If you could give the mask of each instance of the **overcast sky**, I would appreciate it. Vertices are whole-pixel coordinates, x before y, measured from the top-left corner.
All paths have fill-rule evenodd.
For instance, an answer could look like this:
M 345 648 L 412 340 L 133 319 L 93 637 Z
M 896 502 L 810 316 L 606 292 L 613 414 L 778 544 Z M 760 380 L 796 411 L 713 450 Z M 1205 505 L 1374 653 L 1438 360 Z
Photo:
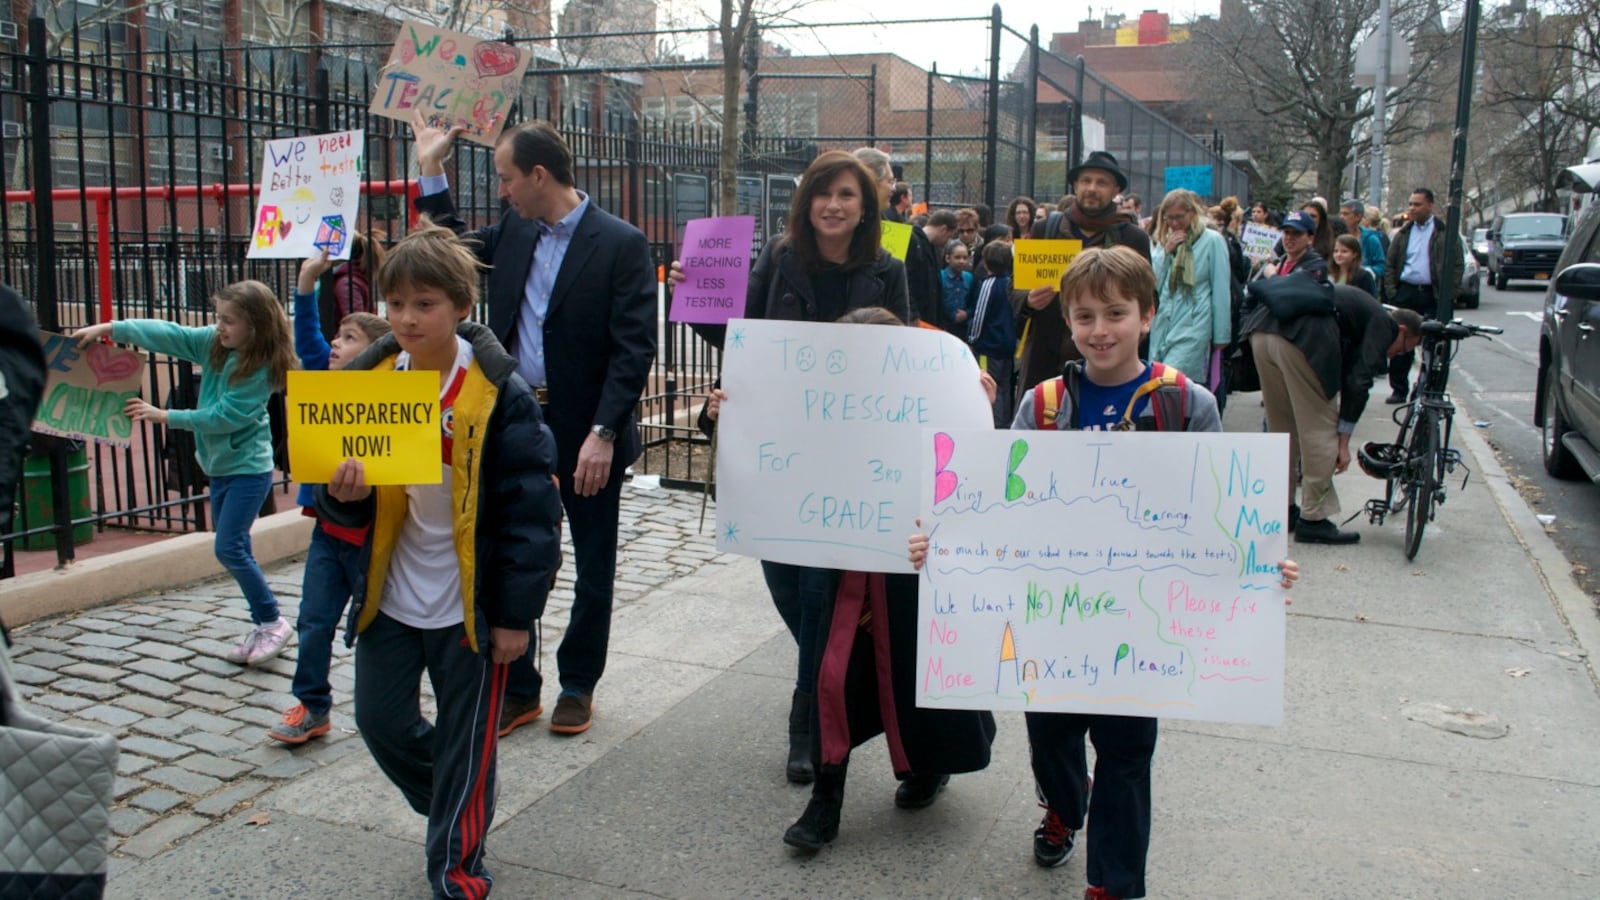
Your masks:
M 925 68 L 936 62 L 941 72 L 969 74 L 984 72 L 989 48 L 988 28 L 983 21 L 934 24 L 842 27 L 776 30 L 770 37 L 795 49 L 798 54 L 894 52 Z M 1075 31 L 1079 18 L 1119 11 L 1133 20 L 1146 8 L 1167 12 L 1175 22 L 1188 21 L 1200 14 L 1216 15 L 1220 0 L 1112 0 L 1087 6 L 1053 0 L 1008 0 L 1000 4 L 1006 25 L 1025 36 L 1032 25 L 1038 25 L 1043 44 L 1053 32 Z M 913 18 L 942 19 L 988 17 L 993 0 L 915 0 L 909 3 L 892 0 L 808 0 L 792 17 L 811 26 L 837 22 L 874 21 Z M 715 16 L 717 0 L 658 0 L 663 26 L 670 11 L 685 16 L 697 6 Z M 1002 46 L 1003 69 L 1019 57 L 1024 43 L 1008 35 Z M 758 7 L 777 8 L 792 6 L 796 0 L 758 0 Z M 704 41 L 694 40 L 695 54 L 703 53 Z M 565 6 L 564 0 L 556 0 L 556 10 Z

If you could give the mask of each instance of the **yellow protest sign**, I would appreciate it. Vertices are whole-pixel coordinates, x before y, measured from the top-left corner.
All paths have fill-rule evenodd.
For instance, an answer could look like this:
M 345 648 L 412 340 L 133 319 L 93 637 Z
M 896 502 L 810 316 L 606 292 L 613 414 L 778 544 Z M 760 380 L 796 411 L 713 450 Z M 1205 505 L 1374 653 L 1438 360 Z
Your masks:
M 1061 279 L 1074 258 L 1083 248 L 1080 240 L 1043 239 L 1015 241 L 1014 252 L 1013 290 L 1028 290 L 1041 286 L 1059 287 Z
M 881 222 L 881 242 L 883 249 L 896 259 L 903 262 L 906 257 L 912 235 L 912 226 L 908 224 L 893 222 L 885 220 Z
M 363 461 L 367 484 L 438 484 L 442 479 L 438 373 L 429 371 L 290 371 L 287 378 L 287 426 L 291 470 L 296 482 L 311 484 L 328 482 L 339 463 L 350 457 Z

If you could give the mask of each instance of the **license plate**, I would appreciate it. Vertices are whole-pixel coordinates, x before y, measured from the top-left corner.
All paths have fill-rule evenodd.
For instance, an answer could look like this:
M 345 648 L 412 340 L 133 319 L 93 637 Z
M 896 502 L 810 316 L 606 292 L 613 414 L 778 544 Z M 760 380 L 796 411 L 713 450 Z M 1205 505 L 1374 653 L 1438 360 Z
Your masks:
M 1536 273 L 1533 277 L 1537 280 L 1548 280 L 1550 276 L 1549 277 L 1549 273 Z

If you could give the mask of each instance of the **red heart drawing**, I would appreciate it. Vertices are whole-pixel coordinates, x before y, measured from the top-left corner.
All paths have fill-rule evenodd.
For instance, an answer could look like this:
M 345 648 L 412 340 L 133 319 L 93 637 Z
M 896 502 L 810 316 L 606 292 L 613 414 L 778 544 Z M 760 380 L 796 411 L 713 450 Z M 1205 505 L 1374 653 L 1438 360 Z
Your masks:
M 139 354 L 133 351 L 119 349 L 105 343 L 93 343 L 85 352 L 88 363 L 95 376 L 97 385 L 121 380 L 137 372 L 143 363 Z
M 521 51 L 510 45 L 502 43 L 487 42 L 476 45 L 473 50 L 473 58 L 476 71 L 480 77 L 496 77 L 508 74 L 515 70 L 523 60 Z
M 278 223 L 279 238 L 286 237 L 291 230 L 291 221 L 284 219 Z

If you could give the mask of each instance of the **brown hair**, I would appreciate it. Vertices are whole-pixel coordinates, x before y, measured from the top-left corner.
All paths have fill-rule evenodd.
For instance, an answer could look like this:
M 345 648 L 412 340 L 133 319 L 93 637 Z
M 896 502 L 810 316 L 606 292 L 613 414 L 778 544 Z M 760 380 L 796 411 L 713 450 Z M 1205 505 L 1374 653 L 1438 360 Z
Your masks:
M 267 368 L 269 385 L 274 392 L 286 387 L 286 373 L 297 366 L 289 321 L 276 294 L 264 283 L 254 280 L 245 280 L 226 285 L 212 297 L 214 306 L 224 302 L 230 303 L 251 330 L 249 345 L 231 351 L 214 338 L 210 348 L 208 366 L 212 371 L 220 372 L 232 354 L 238 354 L 238 364 L 230 380 L 236 382 L 250 376 L 263 367 Z
M 1336 247 L 1342 246 L 1351 251 L 1355 254 L 1355 260 L 1348 272 L 1339 266 L 1333 254 L 1326 260 L 1331 280 L 1337 283 L 1348 283 L 1355 274 L 1360 271 L 1363 263 L 1363 256 L 1360 241 L 1356 236 L 1349 233 L 1338 235 L 1334 242 Z
M 881 204 L 877 182 L 868 169 L 854 156 L 843 151 L 828 151 L 818 156 L 808 167 L 802 176 L 793 198 L 785 241 L 794 248 L 808 272 L 822 268 L 822 260 L 810 214 L 812 201 L 826 191 L 840 174 L 848 173 L 854 176 L 862 196 L 862 218 L 852 236 L 844 269 L 849 270 L 869 265 L 876 261 L 881 251 Z
M 481 265 L 474 253 L 449 229 L 433 223 L 426 217 L 422 217 L 417 226 L 389 251 L 377 278 L 380 291 L 385 295 L 393 293 L 401 284 L 434 288 L 444 292 L 457 310 L 468 310 L 477 304 Z
M 1024 239 L 1028 237 L 1038 206 L 1033 199 L 1025 196 L 1019 196 L 1011 201 L 1006 210 L 1004 223 L 1010 231 L 1014 239 Z M 1018 207 L 1026 207 L 1029 212 L 1029 222 L 1026 227 L 1018 228 L 1015 224 L 1015 214 Z
M 345 316 L 339 323 L 340 328 L 349 325 L 356 328 L 364 334 L 369 341 L 375 341 L 381 337 L 388 334 L 392 331 L 392 327 L 385 319 L 372 313 L 356 312 Z
M 529 120 L 504 131 L 496 144 L 510 143 L 511 151 L 511 160 L 516 169 L 524 175 L 531 173 L 536 166 L 542 166 L 558 184 L 569 187 L 574 185 L 573 173 L 573 156 L 567 144 L 551 123 L 541 120 Z
M 1154 273 L 1150 263 L 1137 252 L 1124 246 L 1084 249 L 1073 259 L 1060 283 L 1062 316 L 1068 319 L 1071 303 L 1088 296 L 1103 297 L 1113 288 L 1124 298 L 1137 300 L 1141 316 L 1153 312 L 1156 289 Z
M 369 236 L 359 231 L 354 231 L 351 236 L 351 245 L 350 264 L 372 275 L 381 269 L 384 257 L 383 236 L 380 232 Z
M 840 323 L 850 324 L 891 325 L 902 326 L 906 324 L 897 316 L 886 308 L 874 306 L 860 308 L 850 311 L 836 321 Z

